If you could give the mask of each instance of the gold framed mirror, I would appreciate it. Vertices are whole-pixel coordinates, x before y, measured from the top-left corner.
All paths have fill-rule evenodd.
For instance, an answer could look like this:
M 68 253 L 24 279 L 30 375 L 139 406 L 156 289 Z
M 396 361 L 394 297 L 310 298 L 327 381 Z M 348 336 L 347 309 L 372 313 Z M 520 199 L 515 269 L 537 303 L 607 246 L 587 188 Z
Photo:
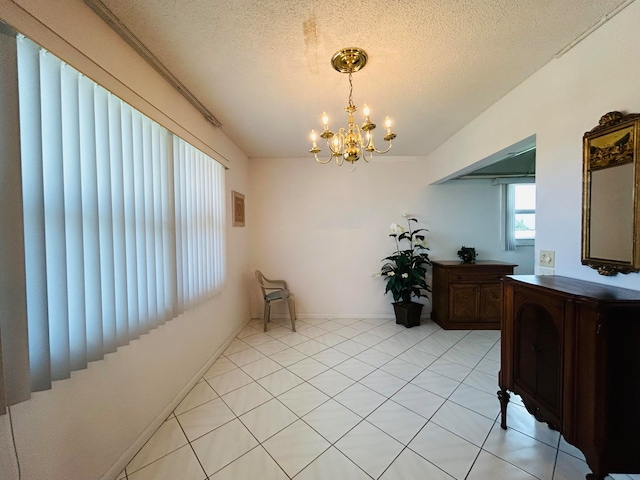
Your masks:
M 619 112 L 609 112 L 600 119 L 599 125 L 583 135 L 583 194 L 582 217 L 582 263 L 596 269 L 602 275 L 612 276 L 618 273 L 640 272 L 640 220 L 639 201 L 640 169 L 638 165 L 640 150 L 640 114 L 623 114 Z

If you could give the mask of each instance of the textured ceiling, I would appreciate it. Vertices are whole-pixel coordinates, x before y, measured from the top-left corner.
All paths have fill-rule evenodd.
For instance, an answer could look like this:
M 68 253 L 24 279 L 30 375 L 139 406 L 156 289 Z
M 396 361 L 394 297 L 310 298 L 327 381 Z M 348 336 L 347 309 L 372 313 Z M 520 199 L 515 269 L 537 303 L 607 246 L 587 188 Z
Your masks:
M 363 102 L 369 104 L 372 120 L 382 126 L 384 115 L 391 116 L 397 135 L 391 155 L 420 156 L 430 152 L 549 61 L 564 48 L 627 0 L 618 0 L 374 0 L 343 2 L 300 0 L 102 0 L 105 4 L 221 122 L 225 133 L 250 157 L 307 157 L 310 129 L 321 130 L 321 114 L 326 109 L 334 130 L 346 123 L 345 107 L 348 97 L 348 77 L 333 70 L 329 60 L 340 48 L 357 46 L 366 50 L 370 58 L 366 67 L 353 75 L 353 97 L 359 122 Z

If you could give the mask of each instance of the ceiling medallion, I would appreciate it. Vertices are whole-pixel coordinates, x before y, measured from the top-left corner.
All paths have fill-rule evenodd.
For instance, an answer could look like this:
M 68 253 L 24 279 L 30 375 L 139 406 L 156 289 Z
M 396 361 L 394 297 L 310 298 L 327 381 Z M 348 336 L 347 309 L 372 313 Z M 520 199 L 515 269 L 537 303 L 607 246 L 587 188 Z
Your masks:
M 391 129 L 391 123 L 389 117 L 385 118 L 386 135 L 382 138 L 390 144 L 383 150 L 378 150 L 375 146 L 372 132 L 377 126 L 371 122 L 367 105 L 363 105 L 364 123 L 360 126 L 354 123 L 353 114 L 357 111 L 357 107 L 353 104 L 352 95 L 353 88 L 352 74 L 364 68 L 368 60 L 367 52 L 359 48 L 344 48 L 334 54 L 331 60 L 331 64 L 335 70 L 341 73 L 347 73 L 349 77 L 349 94 L 348 105 L 344 108 L 348 116 L 348 128 L 341 127 L 336 134 L 329 129 L 327 112 L 322 114 L 323 131 L 319 136 L 326 140 L 331 156 L 325 160 L 319 159 L 317 154 L 322 151 L 316 144 L 317 136 L 315 130 L 311 131 L 312 148 L 308 152 L 313 153 L 317 163 L 326 164 L 335 158 L 337 164 L 342 165 L 345 161 L 352 164 L 351 170 L 355 169 L 355 162 L 362 157 L 367 163 L 372 159 L 373 153 L 382 154 L 389 152 L 392 146 L 392 140 L 397 136 Z

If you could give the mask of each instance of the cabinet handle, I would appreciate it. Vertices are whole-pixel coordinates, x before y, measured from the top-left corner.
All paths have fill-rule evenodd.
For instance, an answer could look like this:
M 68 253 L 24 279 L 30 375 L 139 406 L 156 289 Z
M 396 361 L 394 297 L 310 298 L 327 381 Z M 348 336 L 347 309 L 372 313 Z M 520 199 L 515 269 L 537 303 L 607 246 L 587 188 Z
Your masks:
M 601 333 L 602 329 L 602 323 L 599 323 L 597 326 L 596 335 L 599 335 Z

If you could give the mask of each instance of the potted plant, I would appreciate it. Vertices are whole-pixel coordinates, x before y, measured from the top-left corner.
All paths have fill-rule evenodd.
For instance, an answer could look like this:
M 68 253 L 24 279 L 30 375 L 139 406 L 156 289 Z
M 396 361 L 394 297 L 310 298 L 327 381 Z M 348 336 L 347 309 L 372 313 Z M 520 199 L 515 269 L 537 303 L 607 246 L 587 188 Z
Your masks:
M 432 291 L 425 278 L 427 267 L 432 264 L 428 255 L 424 232 L 428 231 L 423 228 L 413 229 L 412 223 L 417 224 L 417 220 L 408 214 L 404 214 L 408 225 L 408 230 L 394 223 L 390 227 L 390 237 L 394 238 L 396 245 L 396 251 L 383 259 L 384 263 L 381 269 L 380 276 L 384 277 L 386 281 L 385 294 L 391 292 L 394 299 L 393 305 L 396 316 L 396 323 L 403 324 L 408 328 L 420 324 L 420 315 L 423 305 L 412 301 L 412 297 L 426 297 L 426 292 Z
M 464 264 L 472 264 L 476 262 L 477 253 L 474 247 L 468 247 L 462 246 L 457 254 Z

